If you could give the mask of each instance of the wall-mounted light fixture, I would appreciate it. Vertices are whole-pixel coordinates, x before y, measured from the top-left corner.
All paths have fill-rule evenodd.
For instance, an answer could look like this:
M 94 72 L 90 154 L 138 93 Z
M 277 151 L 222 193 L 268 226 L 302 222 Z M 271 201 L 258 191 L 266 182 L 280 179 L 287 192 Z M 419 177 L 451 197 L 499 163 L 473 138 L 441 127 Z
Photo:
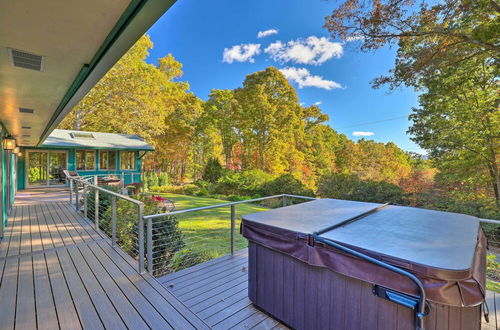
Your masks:
M 16 147 L 16 142 L 15 138 L 9 135 L 3 139 L 3 146 L 5 150 L 14 150 Z
M 13 151 L 14 154 L 19 154 L 20 152 L 20 148 L 17 146 L 16 146 Z

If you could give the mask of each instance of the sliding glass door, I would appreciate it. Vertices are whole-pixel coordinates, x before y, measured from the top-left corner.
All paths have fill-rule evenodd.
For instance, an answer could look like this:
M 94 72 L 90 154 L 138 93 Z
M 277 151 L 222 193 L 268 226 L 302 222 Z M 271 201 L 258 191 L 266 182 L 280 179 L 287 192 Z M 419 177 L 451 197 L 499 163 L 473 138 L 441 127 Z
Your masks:
M 64 151 L 27 151 L 27 166 L 26 170 L 27 182 L 27 186 L 30 187 L 54 185 L 61 185 L 65 183 L 65 179 L 63 170 L 67 168 L 67 153 Z

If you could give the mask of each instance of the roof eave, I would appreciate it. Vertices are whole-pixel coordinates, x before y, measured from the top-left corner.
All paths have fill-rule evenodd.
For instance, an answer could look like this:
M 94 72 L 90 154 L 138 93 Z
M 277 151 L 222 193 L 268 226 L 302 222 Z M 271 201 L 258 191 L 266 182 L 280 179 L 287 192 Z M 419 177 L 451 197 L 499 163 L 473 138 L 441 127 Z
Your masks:
M 72 84 L 56 110 L 38 141 L 37 146 L 41 146 L 44 141 L 64 118 L 90 90 L 150 27 L 165 12 L 171 7 L 176 0 L 133 0 L 111 32 L 90 63 L 84 65 Z

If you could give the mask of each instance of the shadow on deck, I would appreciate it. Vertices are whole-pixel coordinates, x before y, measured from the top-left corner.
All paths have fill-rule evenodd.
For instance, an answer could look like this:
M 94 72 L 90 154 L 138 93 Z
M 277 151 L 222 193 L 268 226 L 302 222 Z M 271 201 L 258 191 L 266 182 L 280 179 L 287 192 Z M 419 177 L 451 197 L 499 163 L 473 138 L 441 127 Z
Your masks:
M 246 249 L 237 252 L 234 256 L 228 255 L 158 278 L 163 285 L 174 295 L 210 326 L 216 329 L 287 329 L 286 327 L 266 314 L 258 310 L 253 306 L 248 297 L 248 253 Z M 490 311 L 490 320 L 488 324 L 482 317 L 482 329 L 487 330 L 500 329 L 500 294 L 487 291 L 487 301 Z

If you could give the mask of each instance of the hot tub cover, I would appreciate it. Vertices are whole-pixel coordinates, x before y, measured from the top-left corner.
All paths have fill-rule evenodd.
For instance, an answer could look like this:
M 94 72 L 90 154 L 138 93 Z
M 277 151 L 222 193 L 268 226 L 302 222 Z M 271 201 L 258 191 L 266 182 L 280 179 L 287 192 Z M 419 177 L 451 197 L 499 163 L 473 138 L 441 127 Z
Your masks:
M 312 233 L 331 227 L 335 227 L 321 234 L 321 236 L 385 262 L 409 271 L 417 276 L 424 284 L 429 301 L 455 306 L 474 306 L 484 301 L 485 271 L 485 238 L 479 224 L 479 219 L 468 215 L 399 206 L 330 199 L 321 199 L 313 201 L 268 211 L 244 215 L 241 228 L 243 236 L 257 243 L 290 255 L 311 265 L 329 268 L 334 271 L 372 283 L 381 285 L 410 294 L 417 294 L 416 286 L 407 278 L 313 240 Z M 348 221 L 371 210 L 375 211 L 352 221 Z

